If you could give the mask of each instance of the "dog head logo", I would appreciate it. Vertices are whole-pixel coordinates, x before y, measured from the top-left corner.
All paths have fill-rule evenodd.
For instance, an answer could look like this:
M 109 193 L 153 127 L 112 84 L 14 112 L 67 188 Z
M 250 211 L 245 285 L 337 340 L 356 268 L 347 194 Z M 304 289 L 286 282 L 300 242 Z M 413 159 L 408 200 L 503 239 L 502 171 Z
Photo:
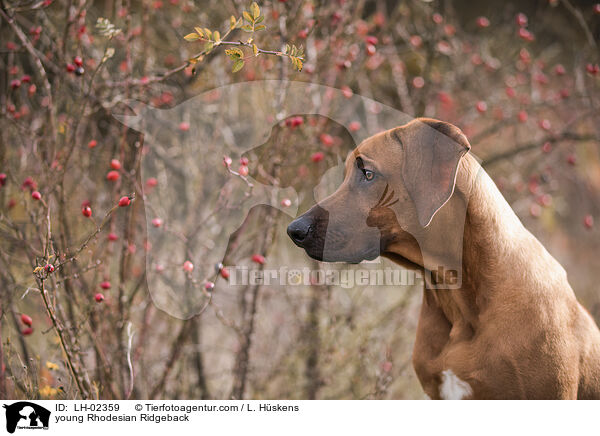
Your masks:
M 143 201 L 146 218 L 149 249 L 146 256 L 146 281 L 155 305 L 173 316 L 185 319 L 198 314 L 205 308 L 207 300 L 194 284 L 217 279 L 215 265 L 227 263 L 227 250 L 234 251 L 235 232 L 244 224 L 250 210 L 256 206 L 269 205 L 293 218 L 316 202 L 327 206 L 325 199 L 333 193 L 347 171 L 343 163 L 349 151 L 366 138 L 410 120 L 407 115 L 372 100 L 357 95 L 349 96 L 340 90 L 304 82 L 257 81 L 230 85 L 206 92 L 169 109 L 160 109 L 135 101 L 123 102 L 130 109 L 115 117 L 127 126 L 144 134 L 141 163 L 141 180 L 158 179 L 151 188 L 146 187 L 138 198 Z M 319 124 L 319 117 L 342 127 L 348 139 L 337 145 L 333 135 L 299 137 L 290 134 L 290 130 L 312 118 Z M 326 233 L 324 250 L 334 252 L 344 234 L 333 223 Z M 376 238 L 381 234 L 379 228 L 366 226 L 359 227 Z M 327 212 L 332 223 L 338 213 L 348 213 L 335 209 Z M 377 257 L 380 252 L 377 244 L 367 258 Z M 182 274 L 182 264 L 188 260 L 194 265 L 187 264 L 186 274 Z M 215 290 L 228 285 L 222 280 L 218 280 Z M 326 227 L 327 221 L 322 219 L 321 227 Z
M 6 417 L 6 428 L 8 433 L 14 433 L 16 429 L 48 429 L 51 412 L 43 407 L 31 402 L 22 401 L 8 405 L 4 405 Z

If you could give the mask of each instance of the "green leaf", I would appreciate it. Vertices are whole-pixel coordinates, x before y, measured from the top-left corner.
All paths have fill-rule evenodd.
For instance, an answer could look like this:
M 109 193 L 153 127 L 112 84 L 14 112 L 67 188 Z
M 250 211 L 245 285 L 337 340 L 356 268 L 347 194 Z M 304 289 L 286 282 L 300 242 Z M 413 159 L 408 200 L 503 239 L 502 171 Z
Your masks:
M 250 14 L 247 11 L 243 11 L 243 16 L 245 20 L 253 24 L 254 20 Z
M 218 31 L 214 31 L 213 36 L 214 41 L 216 42 L 220 42 L 220 32 Z
M 190 33 L 186 35 L 185 34 L 184 39 L 187 41 L 195 41 L 201 38 L 200 37 L 197 33 Z
M 250 5 L 250 10 L 252 13 L 254 19 L 256 20 L 260 15 L 260 9 L 256 2 L 252 2 L 251 7 Z
M 232 72 L 235 73 L 242 69 L 245 63 L 243 59 L 239 59 L 235 61 L 232 68 Z
M 206 28 L 204 28 L 204 34 L 206 35 L 207 39 L 212 39 L 212 31 L 210 29 Z
M 260 16 L 253 22 L 256 24 L 258 24 L 262 22 L 262 20 L 263 22 L 265 17 L 264 16 Z
M 266 29 L 266 26 L 264 25 L 257 25 L 259 26 L 255 26 L 254 30 L 257 31 L 258 31 Z
M 253 32 L 253 26 L 249 25 L 245 25 L 241 27 L 242 30 L 246 32 Z

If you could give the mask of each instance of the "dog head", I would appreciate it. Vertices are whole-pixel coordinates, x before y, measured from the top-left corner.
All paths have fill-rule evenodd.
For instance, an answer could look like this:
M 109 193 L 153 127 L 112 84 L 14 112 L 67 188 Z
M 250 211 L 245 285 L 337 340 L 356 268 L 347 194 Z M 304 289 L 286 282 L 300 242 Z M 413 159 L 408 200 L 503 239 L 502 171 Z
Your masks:
M 371 260 L 384 253 L 391 244 L 408 244 L 417 247 L 416 241 L 454 192 L 457 170 L 460 159 L 469 151 L 470 146 L 464 134 L 454 125 L 432 119 L 420 118 L 401 126 L 370 137 L 360 144 L 346 159 L 344 181 L 335 193 L 323 200 L 291 223 L 286 231 L 295 244 L 305 249 L 308 255 L 318 260 L 357 263 L 363 260 Z

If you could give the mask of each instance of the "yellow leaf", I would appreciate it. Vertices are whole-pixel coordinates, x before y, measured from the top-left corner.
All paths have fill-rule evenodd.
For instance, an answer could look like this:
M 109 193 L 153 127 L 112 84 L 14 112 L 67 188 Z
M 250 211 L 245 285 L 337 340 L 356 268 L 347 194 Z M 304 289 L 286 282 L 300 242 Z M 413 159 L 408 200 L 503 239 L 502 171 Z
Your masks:
M 198 27 L 194 27 L 195 30 L 199 36 L 203 38 L 205 36 L 203 31 L 202 28 Z
M 243 59 L 239 59 L 235 61 L 232 68 L 232 72 L 235 73 L 242 69 L 244 65 L 244 61 Z
M 59 368 L 59 366 L 53 362 L 47 361 L 46 364 L 47 369 L 52 370 L 58 370 Z
M 256 44 L 252 44 L 253 52 L 254 56 L 257 56 L 258 54 L 258 46 L 257 48 Z
M 230 29 L 234 29 L 236 26 L 237 20 L 233 14 L 230 18 Z
M 254 21 L 252 17 L 247 11 L 243 11 L 243 15 L 244 19 L 245 19 L 249 22 L 253 22 Z
M 197 33 L 190 33 L 186 35 L 185 34 L 184 39 L 187 41 L 195 41 L 201 38 L 200 37 Z
M 250 12 L 251 10 L 254 19 L 257 19 L 260 15 L 260 9 L 256 2 L 253 2 L 250 7 Z
M 215 43 L 216 42 L 220 42 L 220 32 L 218 31 L 214 31 L 213 35 Z

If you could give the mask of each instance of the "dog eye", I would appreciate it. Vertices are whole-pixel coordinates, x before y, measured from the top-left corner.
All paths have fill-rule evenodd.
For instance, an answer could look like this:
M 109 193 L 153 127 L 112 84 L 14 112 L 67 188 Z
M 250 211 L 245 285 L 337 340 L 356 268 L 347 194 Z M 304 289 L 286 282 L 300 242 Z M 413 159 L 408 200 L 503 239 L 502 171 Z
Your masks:
M 371 181 L 374 177 L 374 175 L 375 175 L 373 171 L 367 170 L 365 168 L 364 173 L 365 178 L 367 181 Z

